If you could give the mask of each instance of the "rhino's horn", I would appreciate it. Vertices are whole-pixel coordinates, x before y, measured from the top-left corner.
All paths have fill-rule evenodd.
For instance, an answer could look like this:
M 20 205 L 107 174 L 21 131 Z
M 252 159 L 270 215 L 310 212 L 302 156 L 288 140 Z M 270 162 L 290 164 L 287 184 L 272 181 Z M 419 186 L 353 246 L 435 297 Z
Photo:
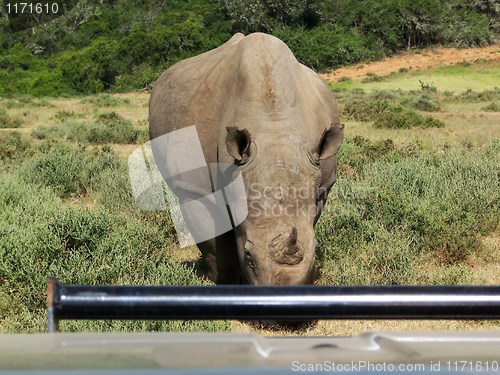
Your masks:
M 295 224 L 294 224 L 290 233 L 287 237 L 283 239 L 283 235 L 281 234 L 276 237 L 270 244 L 270 249 L 269 256 L 273 259 L 278 263 L 292 265 L 296 265 L 302 261 L 304 256 L 304 252 L 298 244 L 297 241 L 297 228 Z
M 297 250 L 296 246 L 297 242 L 297 228 L 295 224 L 292 227 L 291 233 L 290 234 L 286 240 L 286 246 L 288 250 L 287 252 L 288 254 L 292 254 L 296 252 Z

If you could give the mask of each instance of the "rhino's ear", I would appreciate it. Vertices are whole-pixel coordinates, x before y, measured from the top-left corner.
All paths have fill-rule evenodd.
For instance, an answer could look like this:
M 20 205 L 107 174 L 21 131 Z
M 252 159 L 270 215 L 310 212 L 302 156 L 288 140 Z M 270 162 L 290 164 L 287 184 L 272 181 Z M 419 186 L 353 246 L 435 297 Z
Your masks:
M 332 124 L 329 128 L 324 130 L 319 144 L 318 153 L 319 159 L 322 160 L 329 158 L 335 155 L 338 151 L 342 142 L 343 138 L 343 131 L 344 125 L 340 123 L 336 124 Z
M 237 162 L 241 163 L 245 163 L 249 157 L 250 149 L 251 137 L 249 132 L 246 128 L 241 130 L 235 127 L 227 127 L 226 147 L 228 152 Z

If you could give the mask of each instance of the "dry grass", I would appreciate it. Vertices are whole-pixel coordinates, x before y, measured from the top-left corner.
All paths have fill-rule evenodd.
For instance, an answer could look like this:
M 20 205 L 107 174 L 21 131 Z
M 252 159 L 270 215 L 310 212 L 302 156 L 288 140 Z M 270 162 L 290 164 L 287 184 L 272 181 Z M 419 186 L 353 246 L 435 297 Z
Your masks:
M 255 327 L 247 323 L 236 321 L 231 321 L 231 329 L 233 332 L 246 333 L 257 333 L 266 336 L 294 336 L 298 335 L 305 336 L 350 336 L 368 332 L 381 332 L 416 331 L 420 332 L 427 331 L 475 331 L 479 330 L 498 331 L 500 334 L 500 321 L 447 320 L 336 320 L 332 321 L 320 320 L 309 327 L 296 330 L 285 330 L 281 329 L 275 330 Z
M 388 139 L 392 139 L 396 147 L 400 147 L 417 142 L 421 144 L 424 150 L 437 150 L 445 144 L 452 146 L 463 145 L 466 141 L 476 147 L 482 147 L 490 143 L 492 138 L 500 138 L 500 113 L 480 113 L 460 111 L 461 112 L 447 112 L 433 113 L 433 116 L 444 121 L 446 126 L 442 128 L 430 128 L 424 129 L 420 128 L 408 129 L 376 129 L 370 124 L 365 122 L 347 121 L 345 123 L 344 134 L 346 138 L 352 138 L 357 135 L 362 136 L 373 141 Z
M 451 146 L 469 144 L 475 148 L 481 148 L 495 138 L 500 139 L 500 112 L 486 112 L 479 110 L 485 103 L 446 103 L 441 111 L 431 114 L 445 122 L 446 127 L 440 128 L 402 130 L 388 129 L 376 129 L 368 123 L 346 121 L 345 138 L 352 138 L 357 134 L 373 141 L 391 138 L 398 147 L 418 142 L 426 150 L 439 150 L 445 143 Z M 419 331 L 462 330 L 500 330 L 500 321 L 480 321 L 373 320 L 363 321 L 355 320 L 320 321 L 309 327 L 297 331 L 271 330 L 235 321 L 231 322 L 231 330 L 235 332 L 256 332 L 260 334 L 272 336 L 281 335 L 305 335 L 312 336 L 319 335 L 340 336 L 351 335 L 369 331 Z M 57 123 L 53 116 L 59 111 L 75 112 L 82 115 L 83 120 L 91 120 L 96 112 L 114 111 L 132 122 L 136 127 L 147 128 L 147 122 L 149 94 L 145 93 L 115 94 L 111 97 L 128 100 L 111 107 L 98 107 L 79 98 L 49 99 L 50 106 L 40 107 L 15 107 L 8 109 L 9 114 L 15 117 L 23 118 L 23 127 L 15 130 L 27 133 L 37 127 Z M 480 258 L 472 258 L 468 261 L 472 263 L 474 271 L 470 281 L 474 284 L 500 284 L 500 274 L 499 270 L 500 258 L 499 233 L 482 239 L 488 251 Z M 184 249 L 172 248 L 165 249 L 177 263 L 192 264 L 198 259 L 200 253 L 196 247 L 189 247 Z M 384 82 L 377 84 L 365 84 L 363 88 L 404 88 L 419 89 L 417 77 L 413 77 L 410 83 L 405 76 L 398 81 Z M 111 145 L 124 159 L 139 145 Z M 93 208 L 95 202 L 88 200 L 73 200 L 65 203 L 77 207 Z M 440 273 L 440 267 L 429 262 L 424 265 L 429 273 Z M 427 72 L 428 76 L 441 88 L 447 81 L 432 76 L 433 72 Z M 453 80 L 449 85 L 458 89 L 462 89 L 465 83 L 459 84 Z M 487 86 L 482 89 L 491 87 L 491 81 Z M 479 85 L 486 84 L 482 80 Z

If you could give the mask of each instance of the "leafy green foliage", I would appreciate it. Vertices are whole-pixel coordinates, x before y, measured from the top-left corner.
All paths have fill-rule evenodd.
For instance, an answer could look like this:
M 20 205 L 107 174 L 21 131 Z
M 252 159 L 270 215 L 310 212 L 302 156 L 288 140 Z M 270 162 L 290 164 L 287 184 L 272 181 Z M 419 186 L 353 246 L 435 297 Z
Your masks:
M 493 102 L 488 105 L 480 109 L 484 111 L 496 112 L 500 112 L 500 105 L 496 103 Z
M 289 45 L 300 61 L 314 69 L 321 70 L 360 61 L 378 58 L 405 48 L 422 47 L 434 44 L 448 44 L 462 47 L 492 43 L 500 28 L 500 10 L 489 0 L 445 0 L 370 0 L 359 2 L 340 0 L 329 2 L 321 0 L 290 0 L 286 1 L 266 0 L 197 0 L 160 3 L 148 0 L 137 3 L 121 0 L 117 2 L 79 1 L 66 1 L 57 17 L 7 17 L 0 13 L 0 96 L 27 94 L 38 96 L 56 96 L 62 93 L 96 93 L 104 91 L 150 89 L 153 83 L 164 70 L 176 62 L 219 46 L 237 32 L 249 33 L 259 31 L 271 33 L 283 39 Z
M 63 122 L 62 126 L 59 124 L 51 126 L 42 126 L 35 129 L 31 132 L 32 136 L 38 139 L 65 139 L 82 143 L 99 144 L 115 143 L 124 144 L 133 144 L 138 142 L 139 138 L 143 139 L 144 137 L 140 130 L 133 126 L 131 122 L 115 112 L 98 114 L 94 123 L 90 123 L 78 120 L 79 115 L 71 112 L 57 112 L 54 118 Z
M 81 50 L 68 51 L 62 54 L 59 58 L 59 67 L 64 81 L 76 91 L 84 93 L 97 93 L 110 88 L 118 74 L 119 68 L 118 64 L 119 51 L 120 47 L 117 41 L 113 40 L 108 40 L 102 37 L 91 43 L 91 45 Z
M 117 157 L 105 148 L 88 152 L 83 148 L 75 149 L 69 146 L 64 146 L 57 143 L 42 144 L 36 155 L 24 163 L 20 170 L 20 175 L 26 183 L 31 183 L 53 188 L 55 193 L 62 198 L 66 198 L 71 195 L 76 196 L 86 194 L 91 191 L 98 175 L 105 170 L 110 169 L 117 168 L 118 162 Z
M 3 132 L 0 138 L 0 160 L 4 160 L 16 158 L 29 148 L 30 142 L 27 138 L 23 136 L 18 132 L 10 132 L 3 135 Z
M 117 106 L 121 104 L 129 104 L 130 102 L 127 98 L 123 99 L 115 96 L 111 96 L 110 94 L 102 94 L 92 97 L 87 97 L 81 101 L 83 102 L 81 103 L 92 104 L 99 107 L 110 107 Z
M 452 150 L 439 154 L 409 156 L 402 150 L 383 151 L 373 159 L 367 158 L 366 149 L 381 147 L 359 138 L 345 142 L 339 156 L 339 179 L 330 199 L 335 203 L 327 207 L 320 220 L 316 229 L 322 251 L 320 255 L 323 268 L 329 270 L 326 282 L 337 284 L 398 284 L 456 282 L 467 282 L 467 275 L 460 264 L 467 261 L 473 254 L 479 255 L 483 250 L 479 237 L 493 232 L 498 224 L 496 216 L 500 206 L 497 176 L 499 169 L 494 156 L 499 148 L 493 143 L 487 151 Z M 440 264 L 449 271 L 437 279 L 418 269 L 427 262 Z
M 427 128 L 432 127 L 444 127 L 444 123 L 441 121 L 430 116 L 423 116 L 412 110 L 399 105 L 393 105 L 388 107 L 388 110 L 381 112 L 375 116 L 374 127 L 379 128 L 409 129 L 415 127 Z
M 9 116 L 6 110 L 0 107 L 0 128 L 18 128 L 21 126 L 21 122 L 19 119 Z
M 336 67 L 364 59 L 371 59 L 377 57 L 377 53 L 367 49 L 365 39 L 353 28 L 346 30 L 336 25 L 323 25 L 310 30 L 304 29 L 299 30 L 289 27 L 284 27 L 276 30 L 274 34 L 288 45 L 299 61 L 312 68 L 318 70 L 322 70 L 331 67 Z
M 407 129 L 415 127 L 420 127 L 424 128 L 433 127 L 444 127 L 443 122 L 430 116 L 424 116 L 419 113 L 410 107 L 426 111 L 434 111 L 439 109 L 439 105 L 435 99 L 425 94 L 416 96 L 416 99 L 410 100 L 406 97 L 400 97 L 400 93 L 387 91 L 377 91 L 369 95 L 356 95 L 346 100 L 343 111 L 345 115 L 353 119 L 361 121 L 373 121 L 373 125 L 378 128 L 386 128 Z
M 0 86 L 0 96 L 4 96 L 9 97 L 15 94 L 29 94 L 35 96 L 56 96 L 65 93 L 72 93 L 73 91 L 63 80 L 60 70 L 53 69 L 53 60 L 49 61 L 38 55 L 34 55 L 26 48 L 19 44 L 17 44 L 0 53 L 0 82 L 3 82 Z
M 2 321 L 2 331 L 15 332 L 37 332 L 46 330 L 45 306 L 46 282 L 49 275 L 56 274 L 63 283 L 84 284 L 128 284 L 143 285 L 147 284 L 196 285 L 203 284 L 187 268 L 172 261 L 165 249 L 170 239 L 156 228 L 143 221 L 121 217 L 118 211 L 94 210 L 67 207 L 54 193 L 54 189 L 42 186 L 32 181 L 28 183 L 14 174 L 2 174 L 0 180 L 0 205 L 6 209 L 0 212 L 0 317 Z M 63 330 L 70 331 L 178 330 L 201 330 L 218 331 L 227 329 L 226 322 L 138 322 L 104 321 L 100 322 L 72 322 L 64 324 Z

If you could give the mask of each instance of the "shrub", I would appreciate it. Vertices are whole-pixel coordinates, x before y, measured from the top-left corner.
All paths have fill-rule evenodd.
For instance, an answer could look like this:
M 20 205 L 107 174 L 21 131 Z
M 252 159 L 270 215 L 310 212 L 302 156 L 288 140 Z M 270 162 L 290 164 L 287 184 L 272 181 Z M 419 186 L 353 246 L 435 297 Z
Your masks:
M 361 60 L 374 59 L 375 53 L 366 48 L 367 42 L 354 28 L 347 30 L 335 24 L 323 25 L 313 29 L 299 29 L 288 27 L 276 29 L 273 34 L 285 42 L 290 48 L 300 62 L 314 69 L 320 71 L 329 68 L 357 62 Z
M 496 112 L 500 112 L 500 105 L 496 103 L 493 102 L 486 106 L 481 108 L 481 110 L 486 111 Z
M 115 40 L 109 40 L 103 37 L 97 39 L 88 47 L 78 50 L 70 50 L 63 53 L 59 58 L 59 69 L 65 82 L 72 87 L 78 92 L 85 93 L 97 93 L 110 88 L 118 74 L 120 58 L 119 54 L 120 44 Z
M 132 123 L 115 112 L 99 114 L 96 118 L 95 123 L 91 123 L 79 121 L 66 121 L 80 116 L 76 114 L 64 113 L 55 116 L 63 119 L 63 124 L 46 127 L 42 126 L 35 129 L 31 132 L 32 136 L 38 139 L 52 139 L 63 138 L 67 140 L 83 143 L 99 144 L 116 143 L 125 144 L 136 143 L 141 139 L 145 139 L 143 131 L 134 127 Z
M 106 143 L 110 142 L 115 143 L 136 143 L 139 136 L 139 130 L 134 127 L 131 122 L 126 119 L 115 112 L 99 114 L 96 119 L 98 126 L 89 129 L 87 136 L 88 141 L 92 143 Z
M 21 167 L 20 174 L 24 180 L 28 183 L 36 184 L 52 188 L 59 197 L 66 198 L 72 195 L 83 195 L 90 192 L 98 175 L 107 169 L 114 169 L 118 164 L 118 157 L 108 150 L 102 149 L 98 149 L 90 153 L 82 148 L 74 148 L 57 144 L 49 144 L 40 148 L 36 154 Z
M 43 96 L 56 96 L 65 93 L 72 93 L 71 88 L 65 84 L 59 71 L 46 61 L 43 57 L 32 54 L 29 49 L 18 43 L 4 51 L 0 47 L 0 83 L 0 96 L 10 97 L 20 95 Z
M 60 110 L 56 112 L 56 114 L 52 117 L 62 122 L 66 121 L 68 119 L 72 119 L 79 118 L 83 117 L 83 114 L 79 114 L 72 111 Z
M 420 127 L 424 128 L 435 127 L 444 127 L 445 125 L 442 121 L 429 116 L 423 116 L 412 110 L 399 106 L 391 106 L 389 110 L 377 114 L 373 125 L 377 128 L 409 129 L 413 127 Z
M 374 73 L 368 73 L 366 77 L 361 80 L 362 84 L 363 83 L 380 82 L 386 80 L 386 77 L 383 77 L 378 75 Z
M 479 238 L 495 231 L 498 224 L 497 215 L 500 205 L 497 176 L 500 172 L 493 148 L 498 146 L 492 145 L 486 152 L 448 151 L 442 154 L 422 155 L 418 158 L 404 157 L 397 159 L 383 157 L 364 165 L 364 178 L 340 178 L 330 197 L 332 204 L 327 206 L 316 228 L 319 244 L 322 251 L 319 255 L 325 271 L 323 282 L 338 284 L 387 284 L 434 283 L 442 281 L 467 282 L 467 272 L 458 272 L 454 280 L 451 273 L 444 281 L 427 273 L 426 267 L 421 267 L 422 262 L 431 262 L 437 266 L 453 267 L 466 266 L 471 256 L 481 256 L 484 250 Z
M 493 88 L 495 89 L 486 90 L 477 92 L 471 89 L 468 89 L 459 95 L 458 99 L 463 101 L 470 102 L 481 102 L 500 99 L 500 88 Z
M 494 39 L 493 34 L 489 26 L 489 20 L 487 16 L 463 7 L 461 10 L 450 12 L 450 21 L 447 27 L 443 27 L 441 33 L 444 42 L 453 45 L 460 47 L 468 47 L 480 45 L 486 45 L 492 43 Z
M 351 139 L 346 139 L 339 151 L 338 158 L 338 169 L 339 175 L 363 175 L 365 168 L 371 163 L 391 153 L 395 150 L 394 146 L 394 142 L 390 139 L 381 140 L 373 142 L 368 139 L 358 135 Z
M 0 179 L 0 205 L 7 209 L 0 211 L 0 301 L 0 315 L 2 319 L 1 332 L 40 332 L 46 330 L 45 306 L 47 277 L 52 274 L 57 275 L 61 282 L 70 284 L 197 285 L 203 284 L 189 269 L 172 261 L 164 248 L 169 245 L 168 238 L 154 228 L 132 219 L 127 220 L 116 214 L 103 210 L 94 211 L 65 207 L 50 189 L 27 183 L 13 175 L 1 174 Z M 176 330 L 223 330 L 228 328 L 227 322 L 123 322 L 119 321 L 85 322 L 63 322 L 62 329 L 68 331 Z M 9 301 L 8 306 L 1 303 L 5 299 Z
M 420 80 L 419 81 L 419 82 L 421 86 L 421 91 L 424 92 L 436 93 L 437 92 L 437 88 L 432 84 L 434 83 L 427 83 Z
M 65 129 L 60 126 L 54 126 L 48 127 L 44 126 L 40 126 L 38 127 L 33 129 L 30 133 L 33 138 L 41 140 L 52 139 L 65 138 L 69 139 L 69 138 L 65 133 Z
M 21 95 L 15 100 L 10 100 L 5 103 L 5 107 L 7 108 L 22 107 L 53 107 L 53 106 L 50 102 L 45 99 L 36 99 L 29 95 Z
M 388 109 L 391 105 L 389 101 L 385 100 L 372 100 L 365 98 L 355 98 L 348 101 L 347 102 L 344 107 L 343 114 L 355 120 L 362 121 L 371 121 L 375 119 L 377 115 Z
M 92 104 L 99 107 L 108 107 L 117 106 L 121 104 L 129 104 L 130 100 L 126 98 L 121 98 L 113 96 L 109 94 L 100 94 L 100 95 L 92 97 L 88 97 L 82 100 L 82 103 L 86 103 Z
M 374 126 L 378 128 L 395 128 L 408 129 L 414 127 L 420 127 L 424 128 L 433 127 L 444 127 L 444 122 L 429 116 L 423 116 L 408 107 L 404 104 L 407 100 L 399 97 L 401 96 L 396 92 L 388 91 L 378 91 L 369 96 L 363 95 L 358 95 L 348 99 L 344 106 L 343 113 L 350 118 L 361 121 L 374 121 Z M 425 96 L 421 96 L 418 100 L 409 103 L 414 106 L 417 103 L 423 107 L 425 103 L 429 102 L 428 105 L 438 105 Z
M 21 121 L 18 119 L 14 119 L 10 117 L 4 109 L 0 107 L 0 128 L 19 128 L 21 125 Z
M 30 144 L 29 140 L 21 135 L 19 132 L 10 132 L 0 137 L 0 160 L 14 159 L 21 155 L 29 148 Z
M 438 111 L 442 108 L 441 107 L 438 101 L 433 98 L 429 96 L 424 94 L 414 100 L 411 104 L 412 107 L 419 110 L 429 112 Z

